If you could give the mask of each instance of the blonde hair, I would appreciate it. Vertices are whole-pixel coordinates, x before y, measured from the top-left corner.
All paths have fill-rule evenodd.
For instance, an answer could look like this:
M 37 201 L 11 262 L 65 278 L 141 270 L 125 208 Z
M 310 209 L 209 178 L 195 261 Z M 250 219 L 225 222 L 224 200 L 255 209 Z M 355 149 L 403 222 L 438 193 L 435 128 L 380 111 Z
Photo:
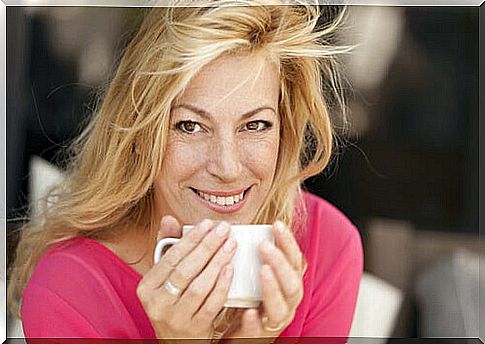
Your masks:
M 154 8 L 149 12 L 136 35 L 126 49 L 111 83 L 97 112 L 81 136 L 72 144 L 66 180 L 49 194 L 56 200 L 46 205 L 41 219 L 32 220 L 23 228 L 8 288 L 9 308 L 18 315 L 18 306 L 27 281 L 40 258 L 52 244 L 78 236 L 107 240 L 130 227 L 145 228 L 150 231 L 158 230 L 158 224 L 152 223 L 153 199 L 152 185 L 162 163 L 167 137 L 169 117 L 172 103 L 202 67 L 221 56 L 236 53 L 261 53 L 278 66 L 280 77 L 280 92 L 281 140 L 277 166 L 272 187 L 254 220 L 255 223 L 271 223 L 279 219 L 290 225 L 294 219 L 294 210 L 302 181 L 322 171 L 330 161 L 334 139 L 328 99 L 336 100 L 341 113 L 345 110 L 341 89 L 337 56 L 348 51 L 348 47 L 329 43 L 342 21 L 343 15 L 320 29 L 316 24 L 320 15 L 318 6 L 302 5 L 264 5 L 238 0 L 236 4 L 225 1 L 211 1 L 205 6 Z M 334 96 L 325 98 L 325 92 Z

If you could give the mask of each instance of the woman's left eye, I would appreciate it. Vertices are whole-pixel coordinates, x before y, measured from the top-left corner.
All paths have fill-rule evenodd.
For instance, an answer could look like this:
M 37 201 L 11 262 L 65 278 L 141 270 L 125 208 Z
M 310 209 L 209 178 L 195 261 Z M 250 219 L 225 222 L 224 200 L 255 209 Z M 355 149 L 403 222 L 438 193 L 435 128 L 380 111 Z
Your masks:
M 250 131 L 254 131 L 258 132 L 266 130 L 270 128 L 271 128 L 272 124 L 270 122 L 266 121 L 260 121 L 253 121 L 246 124 L 243 130 Z

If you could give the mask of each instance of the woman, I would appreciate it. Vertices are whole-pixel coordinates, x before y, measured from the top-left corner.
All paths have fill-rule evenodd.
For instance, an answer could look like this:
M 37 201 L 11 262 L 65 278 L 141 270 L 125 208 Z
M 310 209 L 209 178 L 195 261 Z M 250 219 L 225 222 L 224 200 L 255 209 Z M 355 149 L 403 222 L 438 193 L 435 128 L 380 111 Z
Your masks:
M 318 8 L 310 6 L 233 5 L 213 1 L 209 7 L 156 8 L 149 13 L 136 36 L 127 48 L 98 112 L 76 144 L 66 183 L 59 187 L 41 222 L 31 222 L 25 230 L 19 247 L 9 296 L 12 302 L 21 299 L 20 312 L 26 337 L 194 338 L 304 336 L 347 337 L 350 328 L 362 269 L 362 248 L 357 230 L 339 211 L 321 199 L 301 191 L 300 184 L 306 178 L 322 171 L 330 160 L 334 134 L 329 114 L 329 99 L 341 100 L 335 56 L 347 49 L 324 43 L 336 32 L 341 18 L 319 31 L 315 30 L 319 14 Z M 272 223 L 276 245 L 261 245 L 263 300 L 261 309 L 223 309 L 232 275 L 230 260 L 237 246 L 228 237 L 229 223 Z M 154 266 L 152 259 L 157 237 L 179 236 L 183 224 L 196 224 L 195 229 L 170 248 Z M 322 96 L 322 84 L 329 98 Z

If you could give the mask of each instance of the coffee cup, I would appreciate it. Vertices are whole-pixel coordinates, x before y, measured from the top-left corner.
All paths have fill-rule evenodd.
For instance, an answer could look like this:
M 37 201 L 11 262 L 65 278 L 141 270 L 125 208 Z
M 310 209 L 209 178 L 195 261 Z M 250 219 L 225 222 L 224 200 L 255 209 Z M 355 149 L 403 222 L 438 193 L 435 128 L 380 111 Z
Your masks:
M 224 307 L 245 308 L 257 308 L 260 304 L 262 300 L 262 294 L 259 274 L 262 264 L 259 257 L 258 250 L 259 245 L 264 241 L 274 242 L 271 225 L 231 225 L 230 237 L 234 239 L 237 243 L 237 249 L 230 263 L 234 269 L 233 277 L 226 301 Z M 172 245 L 178 242 L 180 238 L 164 238 L 157 242 L 154 257 L 154 262 L 157 263 L 160 259 L 164 248 L 168 245 Z M 185 225 L 182 230 L 182 235 L 187 234 L 194 226 Z

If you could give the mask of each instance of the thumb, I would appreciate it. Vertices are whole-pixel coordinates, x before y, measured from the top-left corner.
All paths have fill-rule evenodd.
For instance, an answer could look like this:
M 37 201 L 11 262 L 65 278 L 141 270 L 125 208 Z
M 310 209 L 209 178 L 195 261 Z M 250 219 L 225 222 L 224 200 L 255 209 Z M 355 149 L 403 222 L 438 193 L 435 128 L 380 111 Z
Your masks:
M 173 216 L 167 215 L 162 217 L 160 224 L 159 230 L 157 236 L 157 241 L 163 238 L 168 237 L 181 237 L 182 232 L 182 228 L 177 220 Z

